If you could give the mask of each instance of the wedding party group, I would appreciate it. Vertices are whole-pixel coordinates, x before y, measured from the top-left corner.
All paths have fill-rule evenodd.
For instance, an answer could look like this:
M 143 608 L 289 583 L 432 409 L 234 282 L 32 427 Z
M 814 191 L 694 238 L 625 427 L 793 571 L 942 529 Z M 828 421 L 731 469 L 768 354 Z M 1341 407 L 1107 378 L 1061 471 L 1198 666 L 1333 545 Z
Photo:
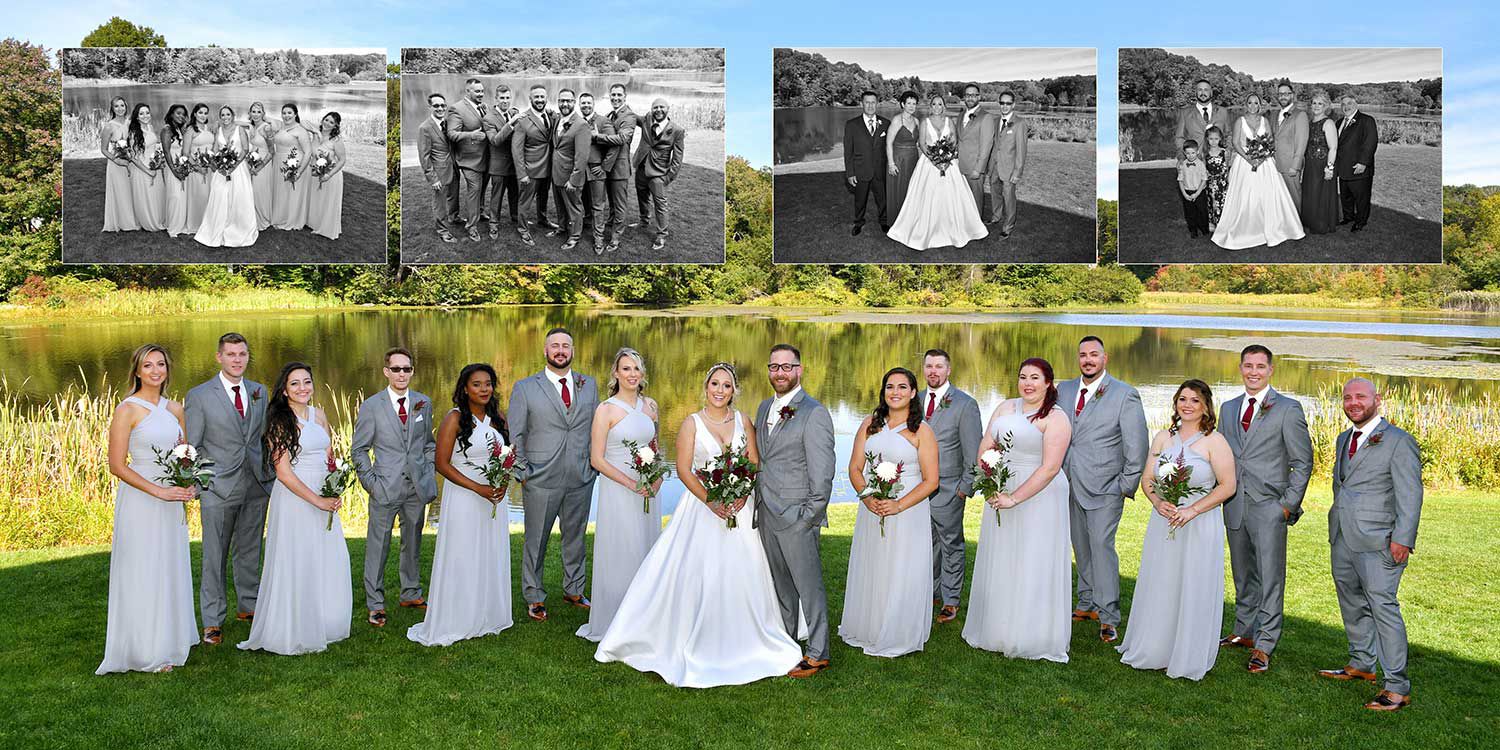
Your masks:
M 915 91 L 908 90 L 899 95 L 900 110 L 892 120 L 878 114 L 879 94 L 866 90 L 860 97 L 862 113 L 846 122 L 843 138 L 845 184 L 853 196 L 854 210 L 851 234 L 860 235 L 872 197 L 883 234 L 918 252 L 937 247 L 962 247 L 989 234 L 986 224 L 995 227 L 1001 238 L 1008 238 L 1015 229 L 1017 209 L 1016 189 L 1025 172 L 1029 127 L 1025 118 L 1015 113 L 1016 95 L 1008 90 L 999 95 L 999 116 L 980 110 L 980 87 L 973 83 L 964 87 L 961 114 L 950 118 L 945 94 L 937 92 L 924 103 Z M 991 193 L 992 216 L 981 218 L 985 193 Z M 918 109 L 925 104 L 926 117 L 918 117 Z
M 388 385 L 359 406 L 347 459 L 337 457 L 311 364 L 288 362 L 270 388 L 248 379 L 249 345 L 240 334 L 224 334 L 215 355 L 220 371 L 179 403 L 165 396 L 172 365 L 166 349 L 148 343 L 132 355 L 130 392 L 110 422 L 109 465 L 118 480 L 103 672 L 168 670 L 185 663 L 192 645 L 222 641 L 227 557 L 233 553 L 238 617 L 252 624 L 242 648 L 289 654 L 317 652 L 350 634 L 353 604 L 339 510 L 344 489 L 356 477 L 371 497 L 363 583 L 369 625 L 385 626 L 384 567 L 393 523 L 400 522 L 400 606 L 426 610 L 407 638 L 430 647 L 501 632 L 513 625 L 507 494 L 519 489 L 525 524 L 521 587 L 530 620 L 549 619 L 543 567 L 554 522 L 561 526 L 562 603 L 590 613 L 577 635 L 597 644 L 594 658 L 656 673 L 673 686 L 713 687 L 778 676 L 811 677 L 830 667 L 830 623 L 819 547 L 838 464 L 831 411 L 805 390 L 801 352 L 787 343 L 771 347 L 765 370 L 772 393 L 750 415 L 739 411 L 740 374 L 735 364 L 716 362 L 702 377 L 702 407 L 681 422 L 671 463 L 658 446 L 660 407 L 649 395 L 645 356 L 621 347 L 604 382 L 573 370 L 575 337 L 558 327 L 545 335 L 543 369 L 512 384 L 505 409 L 494 367 L 476 362 L 459 372 L 446 414 L 412 386 L 416 361 L 403 347 L 387 351 L 380 367 Z M 1149 436 L 1138 390 L 1109 374 L 1104 343 L 1088 335 L 1078 343 L 1078 377 L 1059 382 L 1046 359 L 1028 358 L 1017 367 L 1016 397 L 1001 402 L 982 427 L 979 402 L 952 382 L 951 356 L 937 348 L 923 354 L 919 375 L 900 365 L 887 371 L 855 436 L 846 473 L 859 498 L 838 637 L 869 656 L 896 657 L 923 650 L 934 626 L 958 620 L 965 575 L 964 504 L 971 499 L 984 503 L 962 637 L 971 646 L 1013 658 L 1068 662 L 1073 622 L 1094 621 L 1127 665 L 1199 681 L 1224 649 L 1246 647 L 1250 673 L 1266 673 L 1282 632 L 1288 530 L 1299 518 L 1313 463 L 1303 405 L 1272 388 L 1273 354 L 1258 343 L 1241 351 L 1242 393 L 1220 403 L 1203 380 L 1186 380 L 1173 395 L 1169 427 Z M 1422 500 L 1421 460 L 1415 439 L 1380 416 L 1381 392 L 1366 378 L 1345 383 L 1342 408 L 1351 425 L 1337 438 L 1329 526 L 1332 575 L 1348 638 L 1348 661 L 1321 677 L 1385 683 L 1366 708 L 1390 712 L 1410 704 L 1406 634 L 1396 592 L 1415 542 Z M 1140 490 L 1153 505 L 1124 636 L 1116 536 L 1126 500 Z M 437 498 L 436 474 L 445 480 L 429 596 L 424 596 L 418 563 L 425 506 Z M 203 542 L 198 631 L 194 621 L 186 503 L 201 499 Z M 674 467 L 686 490 L 664 530 L 657 492 Z M 1225 538 L 1236 590 L 1233 625 L 1222 636 Z M 586 579 L 585 536 L 591 499 L 596 502 L 592 584 Z
M 1215 91 L 1209 80 L 1197 80 L 1193 88 L 1193 100 L 1179 109 L 1174 140 L 1178 156 L 1177 172 L 1178 190 L 1191 238 L 1207 237 L 1227 251 L 1276 245 L 1312 234 L 1328 234 L 1347 224 L 1352 232 L 1362 231 L 1370 221 L 1372 189 L 1379 136 L 1376 120 L 1359 109 L 1358 97 L 1347 92 L 1336 102 L 1321 88 L 1307 95 L 1305 108 L 1293 83 L 1277 84 L 1274 102 L 1265 101 L 1260 93 L 1250 93 L 1243 99 L 1243 113 L 1231 121 L 1228 110 L 1214 102 Z
M 285 102 L 272 119 L 261 102 L 252 103 L 243 121 L 229 104 L 214 109 L 207 103 L 171 104 L 158 122 L 147 102 L 131 104 L 119 95 L 110 100 L 109 118 L 100 125 L 99 150 L 106 160 L 102 232 L 165 232 L 168 237 L 187 235 L 207 247 L 246 247 L 254 245 L 264 230 L 308 231 L 335 241 L 342 233 L 343 175 L 348 153 L 340 136 L 341 114 L 329 110 L 313 126 L 303 122 L 297 103 Z
M 426 98 L 430 113 L 418 126 L 417 151 L 422 173 L 432 195 L 433 230 L 444 243 L 456 243 L 460 236 L 479 243 L 482 224 L 491 242 L 500 239 L 500 218 L 506 214 L 526 247 L 535 247 L 537 231 L 561 241 L 560 251 L 571 251 L 587 238 L 595 256 L 617 251 L 627 226 L 653 233 L 652 251 L 664 250 L 671 231 L 669 189 L 682 167 L 686 129 L 671 119 L 671 104 L 663 97 L 654 97 L 647 112 L 638 115 L 627 102 L 627 86 L 618 82 L 597 93 L 537 84 L 522 92 L 502 82 L 489 91 L 479 78 L 470 77 L 459 92 L 429 92 Z M 629 188 L 633 181 L 636 195 L 633 212 L 629 203 Z M 552 220 L 548 214 L 549 197 L 555 206 Z

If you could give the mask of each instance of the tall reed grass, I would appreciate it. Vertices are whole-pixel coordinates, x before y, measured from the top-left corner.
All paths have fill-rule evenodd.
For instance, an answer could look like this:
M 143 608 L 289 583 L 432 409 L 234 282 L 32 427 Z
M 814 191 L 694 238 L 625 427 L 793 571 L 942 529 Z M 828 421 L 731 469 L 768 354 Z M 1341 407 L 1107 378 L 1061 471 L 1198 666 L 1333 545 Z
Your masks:
M 1488 313 L 1500 312 L 1500 291 L 1462 291 L 1448 294 L 1441 300 L 1440 307 L 1445 310 Z
M 1026 114 L 1032 131 L 1032 137 L 1037 140 L 1044 140 L 1085 143 L 1094 141 L 1096 137 L 1096 118 L 1092 115 L 1048 115 Z
M 676 103 L 671 109 L 669 115 L 671 119 L 691 129 L 723 130 L 725 126 L 725 103 L 723 97 L 713 97 L 706 99 L 693 99 Z M 649 112 L 642 112 L 641 116 L 649 120 Z

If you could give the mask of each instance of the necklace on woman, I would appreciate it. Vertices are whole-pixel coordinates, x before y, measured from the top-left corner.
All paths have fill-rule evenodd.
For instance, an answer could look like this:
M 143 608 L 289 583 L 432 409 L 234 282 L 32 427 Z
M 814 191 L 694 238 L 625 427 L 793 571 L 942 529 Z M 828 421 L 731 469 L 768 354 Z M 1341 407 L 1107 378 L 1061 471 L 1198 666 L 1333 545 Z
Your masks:
M 732 410 L 722 419 L 713 416 L 705 409 L 700 412 L 712 423 L 717 424 L 727 424 L 733 420 L 734 415 Z

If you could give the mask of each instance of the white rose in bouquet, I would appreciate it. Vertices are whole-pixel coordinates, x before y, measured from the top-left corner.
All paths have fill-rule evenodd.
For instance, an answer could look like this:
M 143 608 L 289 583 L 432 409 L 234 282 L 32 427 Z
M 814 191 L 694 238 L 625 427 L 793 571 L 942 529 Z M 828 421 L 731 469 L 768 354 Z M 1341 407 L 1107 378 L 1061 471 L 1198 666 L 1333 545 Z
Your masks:
M 1176 475 L 1178 466 L 1172 462 L 1164 462 L 1158 469 L 1158 478 L 1164 480 L 1170 480 Z
M 986 466 L 991 467 L 997 466 L 1003 459 L 1002 452 L 992 449 L 986 451 L 981 455 L 980 459 Z
M 879 464 L 875 469 L 875 473 L 878 478 L 885 482 L 892 482 L 896 480 L 899 475 L 897 466 L 891 462 L 887 461 Z

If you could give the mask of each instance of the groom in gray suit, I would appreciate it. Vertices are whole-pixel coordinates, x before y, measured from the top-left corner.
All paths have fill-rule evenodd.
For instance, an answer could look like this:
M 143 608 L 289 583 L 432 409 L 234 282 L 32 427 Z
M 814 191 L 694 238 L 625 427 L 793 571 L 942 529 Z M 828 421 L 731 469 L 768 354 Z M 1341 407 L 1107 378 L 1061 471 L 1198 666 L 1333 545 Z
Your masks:
M 598 385 L 594 379 L 572 372 L 574 339 L 566 328 L 553 328 L 545 337 L 545 370 L 516 382 L 511 390 L 508 419 L 514 447 L 526 463 L 517 477 L 521 483 L 525 523 L 522 575 L 523 593 L 528 605 L 528 616 L 539 622 L 547 619 L 543 573 L 547 547 L 555 520 L 561 522 L 564 602 L 579 608 L 589 609 L 590 603 L 583 593 L 586 579 L 584 535 L 597 471 L 590 464 L 592 418 L 599 402 Z
M 1375 683 L 1374 667 L 1378 660 L 1384 676 L 1383 689 L 1364 707 L 1378 711 L 1396 711 L 1410 704 L 1410 684 L 1406 671 L 1409 643 L 1396 594 L 1415 542 L 1423 496 L 1420 449 L 1412 435 L 1388 423 L 1380 414 L 1381 397 L 1371 380 L 1354 377 L 1343 387 L 1343 411 L 1353 426 L 1338 436 L 1333 474 L 1333 503 L 1328 515 L 1332 574 L 1349 645 L 1350 660 L 1345 667 L 1319 671 L 1321 677 L 1339 680 L 1360 679 Z
M 755 427 L 761 462 L 755 494 L 755 521 L 767 556 L 786 631 L 795 638 L 799 630 L 799 605 L 808 627 L 808 645 L 805 657 L 788 675 L 799 678 L 811 677 L 829 666 L 828 616 L 819 547 L 821 528 L 827 526 L 826 509 L 831 497 L 835 465 L 833 426 L 829 409 L 803 391 L 800 383 L 803 372 L 798 349 L 786 343 L 772 347 L 767 371 L 775 396 L 764 400 L 757 409 Z
M 939 487 L 929 498 L 933 542 L 934 586 L 941 608 L 936 618 L 938 623 L 952 622 L 957 617 L 965 567 L 965 542 L 963 532 L 964 503 L 971 491 L 973 478 L 971 472 L 976 459 L 983 429 L 978 401 L 950 383 L 951 359 L 946 351 L 932 348 L 924 354 L 923 375 L 928 387 L 919 394 L 918 407 L 924 409 L 924 418 L 936 435 L 939 454 Z
M 1300 403 L 1275 391 L 1269 384 L 1274 369 L 1271 350 L 1257 343 L 1243 349 L 1239 365 L 1246 392 L 1225 403 L 1220 428 L 1235 458 L 1237 492 L 1223 508 L 1236 593 L 1236 615 L 1232 634 L 1219 642 L 1221 647 L 1237 646 L 1252 649 L 1247 668 L 1252 673 L 1266 672 L 1282 630 L 1288 528 L 1297 522 L 1303 512 L 1301 506 L 1312 468 L 1312 450 L 1306 418 Z
M 1149 446 L 1147 429 L 1139 393 L 1133 387 L 1108 375 L 1106 368 L 1108 357 L 1101 339 L 1090 335 L 1079 341 L 1078 356 L 1081 378 L 1058 383 L 1058 404 L 1072 420 L 1073 433 L 1063 466 L 1070 485 L 1070 530 L 1078 577 L 1074 621 L 1099 620 L 1101 641 L 1114 643 L 1121 618 L 1119 604 L 1119 561 L 1114 542 L 1125 499 L 1134 496 L 1141 479 Z
M 405 608 L 427 609 L 420 582 L 420 546 L 427 505 L 436 498 L 434 434 L 431 403 L 427 396 L 409 388 L 415 365 L 409 350 L 398 347 L 385 352 L 383 370 L 389 386 L 361 403 L 355 421 L 350 452 L 359 480 L 370 496 L 363 578 L 370 625 L 382 628 L 386 622 L 384 594 L 385 571 L 393 523 L 400 519 L 399 576 L 402 589 L 399 604 Z
M 214 377 L 190 390 L 185 398 L 186 441 L 214 462 L 215 476 L 201 494 L 202 554 L 200 577 L 200 608 L 204 643 L 215 644 L 222 642 L 222 625 L 227 613 L 225 568 L 232 549 L 239 621 L 252 621 L 257 599 L 263 534 L 273 473 L 263 460 L 262 443 L 268 394 L 262 385 L 243 377 L 250 357 L 247 341 L 241 334 L 230 332 L 220 337 L 216 358 L 221 370 Z

